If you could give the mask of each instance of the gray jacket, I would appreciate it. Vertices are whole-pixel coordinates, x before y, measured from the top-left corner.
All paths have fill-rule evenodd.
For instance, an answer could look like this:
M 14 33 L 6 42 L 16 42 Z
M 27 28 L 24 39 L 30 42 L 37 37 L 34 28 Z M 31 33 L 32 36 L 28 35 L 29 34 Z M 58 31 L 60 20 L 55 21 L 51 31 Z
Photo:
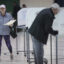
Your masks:
M 0 35 L 9 35 L 10 34 L 10 30 L 9 26 L 5 26 L 4 24 L 10 21 L 11 19 L 12 21 L 12 16 L 8 13 L 6 12 L 5 16 L 2 16 L 0 12 Z

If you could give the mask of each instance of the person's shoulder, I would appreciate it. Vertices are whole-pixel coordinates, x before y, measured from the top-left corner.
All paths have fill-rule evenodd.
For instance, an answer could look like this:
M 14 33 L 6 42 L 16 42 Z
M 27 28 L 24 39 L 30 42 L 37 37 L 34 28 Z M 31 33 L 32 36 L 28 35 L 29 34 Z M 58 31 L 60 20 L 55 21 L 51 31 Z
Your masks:
M 50 14 L 50 10 L 49 12 L 50 9 L 48 8 L 44 8 L 46 9 L 41 10 L 39 14 L 40 15 L 45 16 Z
M 42 11 L 47 11 L 51 8 L 45 8 L 40 11 L 44 12 Z
M 50 13 L 50 8 L 47 8 L 43 10 L 43 12 L 48 13 Z
M 44 8 L 46 9 L 43 9 L 39 12 L 45 14 L 49 12 L 51 10 L 48 8 Z

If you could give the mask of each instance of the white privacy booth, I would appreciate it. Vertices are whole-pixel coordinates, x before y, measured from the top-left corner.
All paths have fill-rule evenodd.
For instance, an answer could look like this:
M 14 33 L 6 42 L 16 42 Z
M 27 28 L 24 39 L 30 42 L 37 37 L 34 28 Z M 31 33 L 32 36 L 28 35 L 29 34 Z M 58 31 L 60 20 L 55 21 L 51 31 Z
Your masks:
M 18 19 L 18 26 L 20 26 L 24 25 L 29 28 L 37 15 L 41 10 L 45 9 L 45 7 L 41 8 L 40 7 L 38 8 L 24 8 L 19 11 L 17 15 Z M 59 35 L 60 35 L 64 34 L 63 30 L 64 32 L 64 29 L 61 27 L 64 27 L 64 9 L 62 8 L 61 8 L 59 13 L 55 16 L 55 19 L 53 23 L 53 29 L 58 30 L 59 31 Z
M 47 7 L 40 7 L 42 8 L 38 7 L 40 8 L 27 8 L 21 9 L 18 13 L 18 26 L 23 26 L 24 24 L 24 26 L 29 28 L 27 29 L 29 29 L 35 18 L 40 11 L 46 8 Z M 59 51 L 58 50 L 59 55 L 58 53 L 59 57 L 60 58 L 64 57 L 60 55 L 62 55 L 62 53 L 60 53 L 60 51 L 63 52 L 60 50 L 60 47 L 63 45 L 64 39 L 63 40 L 64 35 L 64 8 L 61 8 L 59 13 L 54 17 L 56 17 L 53 23 L 53 26 L 52 26 L 54 30 L 58 30 L 59 31 L 58 38 L 58 47 Z M 44 46 L 44 51 L 45 49 L 44 54 L 45 52 L 44 57 L 45 57 L 49 60 L 48 61 L 50 61 L 50 38 L 49 36 L 48 43 L 48 44 Z M 53 60 L 51 64 L 55 61 L 56 57 L 56 46 L 55 37 L 55 36 L 51 38 L 53 38 L 52 41 L 53 42 L 52 45 L 53 45 L 52 48 L 52 58 Z M 28 37 L 27 41 L 28 40 L 27 42 L 29 42 L 29 36 Z M 59 43 L 62 42 L 62 45 Z M 61 49 L 63 50 L 62 47 Z M 28 47 L 27 49 L 29 49 Z M 19 44 L 20 46 L 20 43 Z M 29 46 L 29 43 L 28 44 Z M 19 47 L 19 46 L 18 45 L 18 47 Z M 29 50 L 28 51 L 29 53 Z M 29 60 L 29 62 L 30 62 L 30 61 Z M 49 63 L 50 63 L 51 62 L 49 62 Z M 60 63 L 60 62 L 59 61 L 59 63 Z M 57 64 L 57 63 L 56 62 L 56 64 Z

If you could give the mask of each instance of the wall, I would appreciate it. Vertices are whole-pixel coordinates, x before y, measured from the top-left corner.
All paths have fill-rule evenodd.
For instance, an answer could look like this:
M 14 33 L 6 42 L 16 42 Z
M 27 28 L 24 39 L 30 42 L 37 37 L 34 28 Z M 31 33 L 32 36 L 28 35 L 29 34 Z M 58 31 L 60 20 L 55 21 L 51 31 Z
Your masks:
M 20 6 L 23 6 L 21 5 L 25 3 L 27 6 L 28 7 L 49 7 L 53 2 L 53 0 L 20 0 Z

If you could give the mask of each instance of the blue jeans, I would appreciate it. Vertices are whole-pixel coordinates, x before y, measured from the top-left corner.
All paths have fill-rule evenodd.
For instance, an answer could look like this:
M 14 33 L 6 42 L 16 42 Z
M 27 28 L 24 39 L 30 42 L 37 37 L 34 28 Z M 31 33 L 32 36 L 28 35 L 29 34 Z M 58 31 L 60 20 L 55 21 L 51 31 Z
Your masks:
M 34 54 L 35 60 L 35 64 L 43 64 L 43 60 L 44 52 L 43 43 L 40 42 L 32 36 L 33 46 Z
M 10 41 L 10 36 L 8 35 L 2 35 L 4 36 L 0 35 L 0 56 L 1 54 L 1 49 L 2 41 L 2 37 L 4 37 L 4 39 L 8 48 L 10 53 L 12 53 L 12 47 Z

